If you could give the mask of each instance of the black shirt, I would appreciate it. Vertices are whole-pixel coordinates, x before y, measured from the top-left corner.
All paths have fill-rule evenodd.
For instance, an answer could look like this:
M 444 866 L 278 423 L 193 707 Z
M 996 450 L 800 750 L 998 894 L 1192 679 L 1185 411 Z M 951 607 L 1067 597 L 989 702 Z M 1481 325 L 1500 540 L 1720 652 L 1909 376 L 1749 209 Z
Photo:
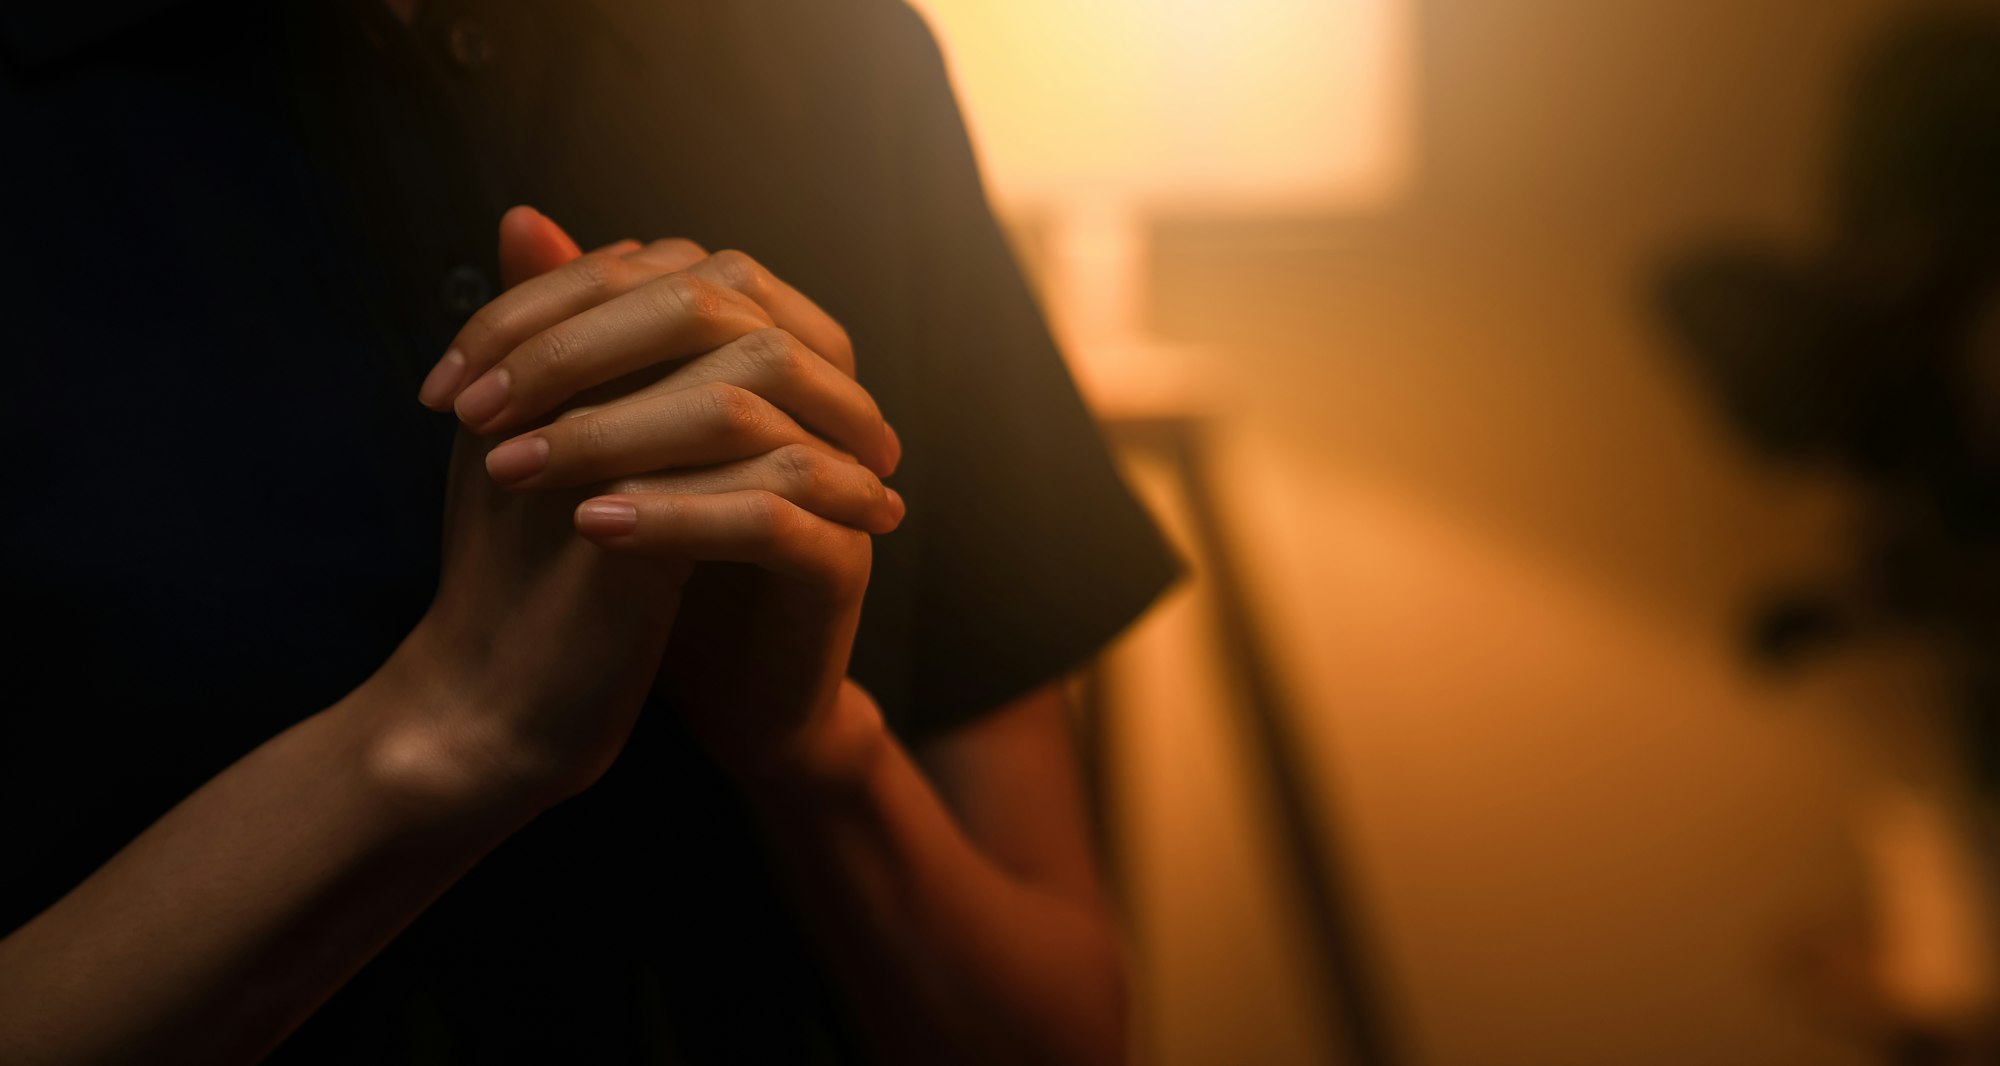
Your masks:
M 853 669 L 906 740 L 937 734 L 1058 677 L 1090 656 L 1169 582 L 1175 565 L 1110 464 L 988 211 L 938 52 L 921 20 L 894 0 L 731 0 L 727 3 L 467 0 L 427 5 L 406 28 L 377 0 L 277 4 L 154 2 L 8 6 L 0 20 L 6 384 L 0 395 L 11 519 L 0 526 L 10 617 L 28 627 L 5 643 L 0 775 L 5 837 L 0 926 L 11 930 L 59 897 L 180 798 L 264 740 L 346 694 L 378 666 L 424 610 L 436 584 L 443 470 L 454 425 L 413 402 L 419 380 L 467 314 L 494 293 L 496 219 L 507 204 L 532 202 L 589 244 L 672 235 L 749 251 L 841 319 L 855 339 L 863 378 L 905 440 L 906 525 L 881 540 Z M 278 1050 L 278 1062 L 801 1062 L 850 1057 L 830 996 L 737 799 L 681 732 L 670 708 L 650 708 L 620 759 L 597 787 L 545 814 L 489 856 Z

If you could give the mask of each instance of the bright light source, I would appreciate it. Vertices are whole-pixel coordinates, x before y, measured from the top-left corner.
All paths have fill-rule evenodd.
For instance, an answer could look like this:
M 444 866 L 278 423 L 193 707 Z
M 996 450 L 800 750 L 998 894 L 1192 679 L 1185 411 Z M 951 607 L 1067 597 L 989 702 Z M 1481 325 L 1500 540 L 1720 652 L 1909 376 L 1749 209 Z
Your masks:
M 995 196 L 1007 205 L 1114 200 L 1137 206 L 1299 209 L 1377 207 L 1405 187 L 1411 168 L 1411 19 L 1408 0 L 914 0 L 943 39 Z

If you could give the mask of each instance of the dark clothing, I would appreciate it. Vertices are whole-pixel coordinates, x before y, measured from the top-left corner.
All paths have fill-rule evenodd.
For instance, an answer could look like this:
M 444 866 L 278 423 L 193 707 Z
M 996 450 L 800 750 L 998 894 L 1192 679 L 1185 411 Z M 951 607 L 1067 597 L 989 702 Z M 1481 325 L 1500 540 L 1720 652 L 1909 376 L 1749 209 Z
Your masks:
M 5 643 L 0 782 L 5 834 L 0 927 L 10 930 L 59 897 L 176 801 L 277 731 L 344 696 L 382 662 L 423 612 L 436 585 L 443 474 L 454 423 L 415 404 L 417 383 L 469 312 L 494 293 L 496 218 L 512 202 L 534 203 L 586 244 L 673 235 L 749 251 L 841 319 L 856 340 L 862 376 L 906 441 L 904 528 L 880 541 L 854 671 L 906 740 L 939 734 L 1061 675 L 1093 654 L 1169 582 L 1175 564 L 1113 470 L 988 212 L 935 45 L 917 16 L 893 0 L 731 0 L 727 3 L 479 0 L 429 5 L 407 29 L 376 0 L 275 3 L 9 4 L 0 19 L 7 382 L 0 399 L 14 517 L 0 526 L 11 618 L 29 625 Z M 798 1062 L 851 1057 L 827 989 L 738 800 L 682 733 L 670 708 L 654 707 L 601 784 L 544 815 L 482 862 L 278 1051 L 275 1062 Z

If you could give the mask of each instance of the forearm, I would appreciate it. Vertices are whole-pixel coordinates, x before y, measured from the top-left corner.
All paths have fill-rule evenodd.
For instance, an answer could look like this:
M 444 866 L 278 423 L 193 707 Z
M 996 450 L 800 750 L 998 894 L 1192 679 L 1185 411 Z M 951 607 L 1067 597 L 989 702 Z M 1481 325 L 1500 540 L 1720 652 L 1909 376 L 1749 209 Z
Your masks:
M 250 1062 L 282 1039 L 485 852 L 533 814 L 524 804 L 445 802 L 469 796 L 446 754 L 418 735 L 391 729 L 404 701 L 428 698 L 422 685 L 402 684 L 387 670 L 341 702 L 265 743 L 186 798 L 69 894 L 0 942 L 0 1059 L 10 1063 L 148 1061 Z
M 1099 907 L 1013 876 L 971 841 L 905 747 L 878 726 L 873 743 L 837 773 L 788 786 L 750 788 L 774 847 L 788 865 L 796 896 L 865 1035 L 880 1058 L 893 1062 L 973 1061 L 1055 1063 L 1118 1063 L 1125 1055 L 1123 971 L 1119 943 L 1107 915 Z

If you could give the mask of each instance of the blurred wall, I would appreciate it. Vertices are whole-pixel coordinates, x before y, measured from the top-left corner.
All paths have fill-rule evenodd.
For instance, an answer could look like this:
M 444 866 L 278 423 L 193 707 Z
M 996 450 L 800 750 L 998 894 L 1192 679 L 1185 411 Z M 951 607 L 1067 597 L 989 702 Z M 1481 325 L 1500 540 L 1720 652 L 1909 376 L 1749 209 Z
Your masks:
M 1809 239 L 1837 76 L 1866 32 L 1911 3 L 1885 0 L 1421 0 L 1418 180 L 1396 210 L 1363 218 L 1164 218 L 1155 231 L 1152 328 L 1195 351 L 1184 367 L 1218 420 L 1228 519 L 1242 542 L 1329 809 L 1338 815 L 1412 1059 L 1441 1066 L 1868 1062 L 1837 1017 L 1815 1012 L 1787 968 L 1791 951 L 1851 915 L 1863 886 L 1852 837 L 1858 808 L 1875 784 L 1850 723 L 1931 698 L 1919 672 L 1884 654 L 1790 681 L 1746 677 L 1731 638 L 1761 584 L 1824 563 L 1841 513 L 1837 493 L 1754 465 L 1734 448 L 1647 312 L 1649 264 L 1683 241 L 1725 228 Z M 1119 870 L 1133 909 L 1147 1060 L 1162 1063 L 1323 1062 L 1331 1044 L 1299 945 L 1295 902 L 1276 878 L 1257 782 L 1244 779 L 1229 690 L 1186 652 L 1206 624 L 1195 587 L 1141 628 L 1120 658 Z M 1135 470 L 1166 510 L 1174 505 L 1154 470 Z

